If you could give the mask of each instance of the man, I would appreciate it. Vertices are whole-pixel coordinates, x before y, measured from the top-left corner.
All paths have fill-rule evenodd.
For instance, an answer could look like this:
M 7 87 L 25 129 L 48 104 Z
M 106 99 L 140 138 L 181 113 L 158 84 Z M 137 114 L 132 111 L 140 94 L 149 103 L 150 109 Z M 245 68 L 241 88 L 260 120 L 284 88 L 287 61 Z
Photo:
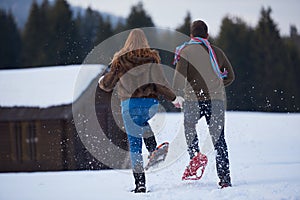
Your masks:
M 224 86 L 230 85 L 234 79 L 234 73 L 230 63 L 223 51 L 219 48 L 208 43 L 208 29 L 206 23 L 200 20 L 192 22 L 190 33 L 191 40 L 176 48 L 174 63 L 176 67 L 173 84 L 173 88 L 177 91 L 177 95 L 184 95 L 185 100 L 183 105 L 184 113 L 184 128 L 188 151 L 191 161 L 184 174 L 183 179 L 190 176 L 195 175 L 195 166 L 201 166 L 205 168 L 207 161 L 206 155 L 200 153 L 196 129 L 196 125 L 200 119 L 204 116 L 208 125 L 213 144 L 216 151 L 216 167 L 218 176 L 220 180 L 219 184 L 221 188 L 230 187 L 231 183 L 227 145 L 224 136 L 224 125 L 226 97 Z

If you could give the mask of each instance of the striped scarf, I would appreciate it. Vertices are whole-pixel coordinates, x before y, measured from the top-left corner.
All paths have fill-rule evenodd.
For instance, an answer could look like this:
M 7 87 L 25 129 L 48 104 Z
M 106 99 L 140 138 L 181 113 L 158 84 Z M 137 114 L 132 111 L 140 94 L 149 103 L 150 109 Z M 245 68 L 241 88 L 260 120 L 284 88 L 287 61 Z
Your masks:
M 178 62 L 180 58 L 180 54 L 183 49 L 188 45 L 195 44 L 202 44 L 208 49 L 209 53 L 210 61 L 213 69 L 217 75 L 219 77 L 222 79 L 227 77 L 228 72 L 225 69 L 224 72 L 221 72 L 221 71 L 218 64 L 215 53 L 210 44 L 208 40 L 200 37 L 192 37 L 190 41 L 186 42 L 181 45 L 177 47 L 176 47 L 174 60 L 173 63 L 174 65 Z

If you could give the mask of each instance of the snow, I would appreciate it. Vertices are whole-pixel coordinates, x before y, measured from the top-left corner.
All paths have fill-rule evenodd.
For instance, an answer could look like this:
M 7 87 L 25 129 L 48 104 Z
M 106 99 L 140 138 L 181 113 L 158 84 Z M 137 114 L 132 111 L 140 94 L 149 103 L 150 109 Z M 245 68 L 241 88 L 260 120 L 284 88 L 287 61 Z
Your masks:
M 0 107 L 11 107 L 18 106 L 33 107 L 48 108 L 46 107 L 69 104 L 75 101 L 88 86 L 91 82 L 103 69 L 103 65 L 70 65 L 68 66 L 63 66 L 47 67 L 27 69 L 3 70 L 0 71 Z
M 167 199 L 177 200 L 194 199 L 225 199 L 248 200 L 270 199 L 274 200 L 285 199 L 300 199 L 300 148 L 299 144 L 300 136 L 299 126 L 300 114 L 278 114 L 243 112 L 226 112 L 226 138 L 229 148 L 233 188 L 218 189 L 214 157 L 214 153 L 211 149 L 211 143 L 208 139 L 208 132 L 204 120 L 200 120 L 197 126 L 201 140 L 201 150 L 208 155 L 209 163 L 202 179 L 197 181 L 182 181 L 181 176 L 189 160 L 185 149 L 182 125 L 183 114 L 157 114 L 150 123 L 156 134 L 158 142 L 162 142 L 166 140 L 170 141 L 170 149 L 166 162 L 161 167 L 146 173 L 147 183 L 147 188 L 151 192 L 144 194 L 134 194 L 129 191 L 134 187 L 132 174 L 130 170 L 118 170 L 55 172 L 13 173 L 0 173 L 0 200 L 16 200 L 21 199 L 25 200 L 82 199 L 102 199 L 109 200 L 122 199 L 129 200 Z

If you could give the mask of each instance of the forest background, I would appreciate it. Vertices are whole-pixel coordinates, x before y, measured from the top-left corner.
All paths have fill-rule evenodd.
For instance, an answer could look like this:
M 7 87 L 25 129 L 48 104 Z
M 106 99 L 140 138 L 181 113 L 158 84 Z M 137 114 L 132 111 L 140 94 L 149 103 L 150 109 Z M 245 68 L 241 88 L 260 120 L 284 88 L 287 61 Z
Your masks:
M 300 62 L 300 36 L 295 25 L 290 25 L 290 35 L 281 36 L 276 23 L 272 18 L 272 7 L 263 8 L 260 13 L 259 20 L 255 26 L 250 26 L 240 17 L 226 16 L 222 19 L 219 35 L 210 38 L 211 43 L 222 48 L 233 65 L 236 76 L 235 82 L 227 88 L 228 110 L 247 111 L 290 112 L 300 112 Z M 52 2 L 45 0 L 40 3 L 32 2 L 29 15 L 23 28 L 17 26 L 14 16 L 10 10 L 0 9 L 0 69 L 14 69 L 74 64 L 81 64 L 89 52 L 100 43 L 110 37 L 123 31 L 138 27 L 155 27 L 150 15 L 144 8 L 142 2 L 132 6 L 130 14 L 124 19 L 114 22 L 109 15 L 104 15 L 98 11 L 88 8 L 82 12 L 75 12 L 66 0 L 56 0 Z M 175 30 L 189 36 L 189 29 L 191 22 L 191 16 L 188 11 L 181 24 Z M 163 64 L 172 66 L 173 55 L 162 51 L 161 56 Z

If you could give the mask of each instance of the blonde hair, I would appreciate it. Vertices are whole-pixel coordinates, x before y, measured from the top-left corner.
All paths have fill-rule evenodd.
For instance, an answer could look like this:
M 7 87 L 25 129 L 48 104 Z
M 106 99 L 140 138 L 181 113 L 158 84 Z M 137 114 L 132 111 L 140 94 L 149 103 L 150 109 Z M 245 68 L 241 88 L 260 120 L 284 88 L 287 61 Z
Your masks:
M 122 49 L 114 54 L 114 56 L 111 62 L 111 63 L 115 62 L 118 58 L 120 56 L 126 53 L 136 50 L 139 52 L 138 54 L 140 54 L 140 51 L 143 49 L 149 49 L 150 47 L 148 43 L 148 41 L 143 30 L 142 30 L 138 28 L 134 29 L 130 32 L 126 41 Z

